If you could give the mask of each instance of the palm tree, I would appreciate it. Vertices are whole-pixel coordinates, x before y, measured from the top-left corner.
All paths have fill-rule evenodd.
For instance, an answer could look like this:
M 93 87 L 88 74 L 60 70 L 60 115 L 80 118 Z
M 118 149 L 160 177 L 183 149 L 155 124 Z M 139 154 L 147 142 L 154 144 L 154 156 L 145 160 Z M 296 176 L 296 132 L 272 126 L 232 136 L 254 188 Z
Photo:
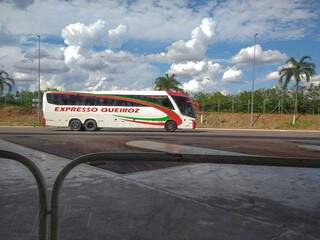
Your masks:
M 163 76 L 159 77 L 155 80 L 154 89 L 160 91 L 167 91 L 172 89 L 173 90 L 179 91 L 183 91 L 183 90 L 179 81 L 177 81 L 174 74 L 166 74 Z
M 0 95 L 2 95 L 4 93 L 4 89 L 6 85 L 8 88 L 8 92 L 9 94 L 12 90 L 14 85 L 15 84 L 13 79 L 10 77 L 8 73 L 2 70 L 0 70 Z
M 307 60 L 311 60 L 311 57 L 307 56 L 303 56 L 299 61 L 292 57 L 290 58 L 286 61 L 286 66 L 283 67 L 279 72 L 280 77 L 279 82 L 284 86 L 285 90 L 291 81 L 295 81 L 295 103 L 294 107 L 293 124 L 295 124 L 297 115 L 298 95 L 299 86 L 300 82 L 304 79 L 308 82 L 310 81 L 311 76 L 315 74 L 315 64 L 307 61 Z

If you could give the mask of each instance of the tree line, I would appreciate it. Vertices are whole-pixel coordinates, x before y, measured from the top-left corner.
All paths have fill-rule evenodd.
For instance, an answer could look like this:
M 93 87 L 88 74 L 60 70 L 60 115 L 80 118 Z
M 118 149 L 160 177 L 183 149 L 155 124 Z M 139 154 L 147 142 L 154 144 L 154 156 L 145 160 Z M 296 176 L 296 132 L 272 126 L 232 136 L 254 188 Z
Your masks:
M 235 112 L 249 113 L 251 108 L 251 91 L 245 91 L 237 94 L 225 95 L 219 92 L 207 93 L 196 93 L 193 97 L 195 101 L 199 103 L 199 107 L 198 111 L 213 112 Z M 264 114 L 266 113 L 293 114 L 295 107 L 296 94 L 294 90 L 283 91 L 279 86 L 271 89 L 261 89 L 254 91 L 254 101 L 253 108 L 254 112 Z M 309 87 L 300 87 L 297 96 L 297 112 L 304 114 L 320 114 L 320 86 L 311 86 Z

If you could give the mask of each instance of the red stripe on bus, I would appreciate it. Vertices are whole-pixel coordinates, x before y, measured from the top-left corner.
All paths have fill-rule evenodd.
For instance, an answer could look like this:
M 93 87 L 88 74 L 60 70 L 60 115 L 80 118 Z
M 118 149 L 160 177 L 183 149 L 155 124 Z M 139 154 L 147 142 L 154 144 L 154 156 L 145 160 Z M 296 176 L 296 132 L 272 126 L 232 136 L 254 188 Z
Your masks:
M 152 125 L 164 126 L 166 124 L 164 123 L 158 122 L 160 123 L 154 122 L 146 122 L 138 121 L 134 120 L 136 121 L 132 120 L 123 120 L 125 121 L 137 123 L 143 124 Z

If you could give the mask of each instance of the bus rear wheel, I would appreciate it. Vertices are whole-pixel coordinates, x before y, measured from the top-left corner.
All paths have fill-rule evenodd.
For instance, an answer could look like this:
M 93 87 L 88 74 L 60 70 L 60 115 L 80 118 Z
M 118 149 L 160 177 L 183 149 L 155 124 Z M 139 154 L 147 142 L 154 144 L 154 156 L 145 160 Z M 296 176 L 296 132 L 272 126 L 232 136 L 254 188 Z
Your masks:
M 69 126 L 72 131 L 80 131 L 82 128 L 83 127 L 81 121 L 78 119 L 73 119 L 72 121 L 71 119 Z
M 91 119 L 87 120 L 86 119 L 84 126 L 85 130 L 88 131 L 93 131 L 97 130 L 97 124 L 95 120 Z
M 177 129 L 177 125 L 175 121 L 170 120 L 166 122 L 165 125 L 165 130 L 168 132 L 173 132 Z

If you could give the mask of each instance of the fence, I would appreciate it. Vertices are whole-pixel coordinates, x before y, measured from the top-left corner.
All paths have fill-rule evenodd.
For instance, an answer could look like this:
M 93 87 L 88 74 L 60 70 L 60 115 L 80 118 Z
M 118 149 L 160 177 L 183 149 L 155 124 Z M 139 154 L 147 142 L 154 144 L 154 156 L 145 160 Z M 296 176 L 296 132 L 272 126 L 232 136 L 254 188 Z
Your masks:
M 199 100 L 200 104 L 200 110 L 204 109 L 206 113 L 207 112 L 218 112 L 241 113 L 250 113 L 251 107 L 251 99 L 241 98 L 242 97 L 226 96 L 228 97 L 214 98 L 210 99 L 210 98 Z M 294 112 L 295 99 L 287 97 L 269 98 L 259 97 L 254 100 L 253 109 L 255 113 L 266 114 L 270 113 L 275 114 L 290 114 Z M 311 99 L 300 96 L 298 98 L 298 112 L 306 114 L 320 114 L 320 100 Z

